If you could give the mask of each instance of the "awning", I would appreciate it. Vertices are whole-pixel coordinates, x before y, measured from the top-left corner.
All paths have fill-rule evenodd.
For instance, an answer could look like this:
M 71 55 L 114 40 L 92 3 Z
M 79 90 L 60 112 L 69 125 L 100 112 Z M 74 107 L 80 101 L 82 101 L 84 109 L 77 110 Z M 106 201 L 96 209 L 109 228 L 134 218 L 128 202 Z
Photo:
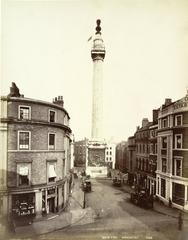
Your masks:
M 19 174 L 23 176 L 27 176 L 29 171 L 29 170 L 27 166 L 23 167 L 20 167 L 19 170 Z
M 54 165 L 49 165 L 49 173 L 48 177 L 51 178 L 57 177 L 54 167 Z

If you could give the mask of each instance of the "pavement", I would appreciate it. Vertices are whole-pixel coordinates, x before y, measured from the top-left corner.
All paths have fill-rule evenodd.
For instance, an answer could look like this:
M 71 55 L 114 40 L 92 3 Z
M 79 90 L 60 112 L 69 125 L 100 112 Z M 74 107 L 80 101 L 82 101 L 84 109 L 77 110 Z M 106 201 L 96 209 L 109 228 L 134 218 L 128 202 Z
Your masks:
M 84 194 L 80 187 L 80 181 L 76 179 L 71 195 L 70 195 L 68 204 L 65 210 L 55 214 L 48 215 L 47 217 L 43 217 L 34 221 L 31 225 L 21 226 L 15 226 L 15 232 L 11 234 L 5 239 L 12 238 L 16 239 L 32 237 L 52 232 L 58 230 L 77 225 L 82 225 L 94 222 L 97 218 L 97 212 L 90 207 L 86 206 L 83 210 L 83 204 Z M 179 209 L 171 208 L 159 202 L 155 201 L 153 210 L 161 214 L 170 216 L 178 219 Z M 130 186 L 124 184 L 120 189 L 128 193 L 132 190 Z M 183 221 L 188 221 L 188 213 L 183 213 Z M 105 180 L 111 180 L 110 178 Z
M 80 187 L 80 181 L 76 180 L 71 194 L 69 198 L 68 204 L 64 210 L 58 213 L 51 214 L 46 217 L 42 217 L 34 220 L 30 225 L 19 226 L 19 224 L 14 226 L 14 232 L 5 237 L 11 239 L 13 238 L 16 239 L 33 237 L 37 235 L 40 235 L 48 233 L 68 227 L 75 225 L 84 224 L 89 223 L 94 221 L 95 214 L 91 208 L 86 206 L 84 210 L 83 208 L 83 204 L 84 194 L 81 188 Z
M 181 210 L 171 207 L 170 207 L 159 201 L 156 201 L 155 199 L 154 203 L 153 210 L 161 214 L 173 217 L 174 218 L 178 218 L 180 211 Z M 123 184 L 121 188 L 125 192 L 129 193 L 133 190 L 132 189 L 129 185 L 125 184 Z M 186 212 L 181 211 L 183 216 L 183 220 L 184 220 L 188 221 L 188 213 Z

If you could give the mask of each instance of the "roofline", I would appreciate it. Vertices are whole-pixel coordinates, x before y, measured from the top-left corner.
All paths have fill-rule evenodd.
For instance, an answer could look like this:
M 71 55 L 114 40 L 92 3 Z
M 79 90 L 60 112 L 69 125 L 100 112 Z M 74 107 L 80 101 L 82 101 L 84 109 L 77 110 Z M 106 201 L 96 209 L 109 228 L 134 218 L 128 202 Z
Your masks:
M 30 103 L 39 104 L 47 106 L 50 106 L 64 111 L 67 115 L 70 120 L 70 117 L 68 113 L 65 108 L 64 108 L 59 105 L 52 103 L 46 101 L 33 99 L 22 97 L 6 97 L 2 96 L 1 98 L 2 100 L 6 100 L 6 98 L 8 102 L 12 102 L 10 101 L 17 102 L 26 102 Z

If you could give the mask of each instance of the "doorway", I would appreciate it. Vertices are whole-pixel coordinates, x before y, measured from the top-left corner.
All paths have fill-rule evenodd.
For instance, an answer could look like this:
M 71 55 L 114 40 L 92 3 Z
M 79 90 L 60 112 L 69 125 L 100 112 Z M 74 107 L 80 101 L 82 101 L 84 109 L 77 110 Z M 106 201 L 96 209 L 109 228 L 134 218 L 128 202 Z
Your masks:
M 48 204 L 49 214 L 50 212 L 53 213 L 55 212 L 55 197 L 50 198 L 48 199 L 48 203 L 46 204 Z

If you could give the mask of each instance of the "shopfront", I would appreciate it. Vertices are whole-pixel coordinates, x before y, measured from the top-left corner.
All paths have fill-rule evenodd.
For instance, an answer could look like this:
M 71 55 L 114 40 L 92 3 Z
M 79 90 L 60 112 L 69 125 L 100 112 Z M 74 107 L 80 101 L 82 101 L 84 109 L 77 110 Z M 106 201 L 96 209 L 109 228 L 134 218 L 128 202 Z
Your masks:
M 173 182 L 172 185 L 172 202 L 182 206 L 184 206 L 185 200 L 185 186 L 181 184 Z
M 21 194 L 13 194 L 12 197 L 12 216 L 14 217 L 29 216 L 34 216 L 35 214 L 35 193 L 23 193 Z

